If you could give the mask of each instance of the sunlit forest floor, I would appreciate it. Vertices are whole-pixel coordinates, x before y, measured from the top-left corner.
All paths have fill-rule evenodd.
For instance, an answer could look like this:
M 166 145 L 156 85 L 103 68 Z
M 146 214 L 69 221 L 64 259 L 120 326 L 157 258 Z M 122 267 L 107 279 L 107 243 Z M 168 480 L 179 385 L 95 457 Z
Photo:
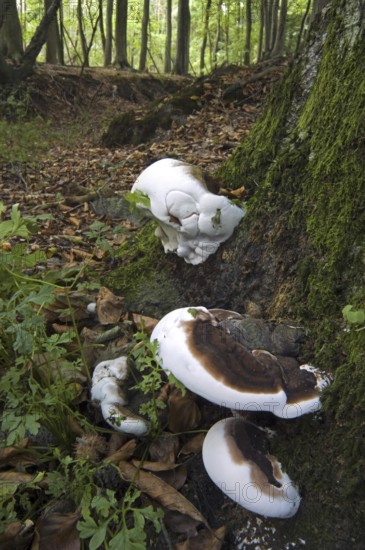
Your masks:
M 1 172 L 0 193 L 5 204 L 20 202 L 24 214 L 48 212 L 53 214 L 57 228 L 57 236 L 51 226 L 36 238 L 41 247 L 43 237 L 48 244 L 63 233 L 81 235 L 95 217 L 90 204 L 97 196 L 119 195 L 130 189 L 137 176 L 148 164 L 162 157 L 174 157 L 200 166 L 212 174 L 248 132 L 261 111 L 264 99 L 273 83 L 282 75 L 284 65 L 280 65 L 261 77 L 262 68 L 242 69 L 230 67 L 217 71 L 215 78 L 207 78 L 204 86 L 206 97 L 202 97 L 202 109 L 182 119 L 175 120 L 170 130 L 158 130 L 153 140 L 138 146 L 127 145 L 113 149 L 101 147 L 101 138 L 113 116 L 132 109 L 142 116 L 151 100 L 167 94 L 161 87 L 153 85 L 156 77 L 125 72 L 121 73 L 110 69 L 87 69 L 80 79 L 80 69 L 41 66 L 22 93 L 22 99 L 27 115 L 24 121 L 9 130 L 11 136 L 3 136 L 5 144 L 0 142 L 0 156 L 4 156 Z M 222 90 L 235 81 L 253 80 L 241 87 L 240 99 L 227 101 L 222 99 Z M 164 84 L 165 89 L 177 90 L 190 82 L 185 77 L 170 77 L 170 84 Z M 86 240 L 80 246 L 87 251 L 88 245 Z M 38 116 L 27 120 L 29 114 Z

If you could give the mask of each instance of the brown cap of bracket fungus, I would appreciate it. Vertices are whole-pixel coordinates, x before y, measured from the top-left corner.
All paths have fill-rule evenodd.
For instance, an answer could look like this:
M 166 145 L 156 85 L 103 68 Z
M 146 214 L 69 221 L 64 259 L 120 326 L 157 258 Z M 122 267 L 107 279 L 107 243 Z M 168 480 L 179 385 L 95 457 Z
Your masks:
M 289 374 L 274 355 L 269 360 L 261 361 L 249 350 L 221 327 L 212 313 L 204 307 L 179 308 L 167 314 L 156 326 L 151 335 L 151 340 L 157 340 L 159 348 L 158 353 L 164 369 L 170 372 L 190 390 L 216 404 L 243 411 L 263 411 L 270 412 L 282 418 L 295 418 L 307 413 L 314 412 L 320 408 L 319 392 L 323 384 L 319 374 L 313 371 L 309 372 L 307 367 L 294 367 Z
M 216 485 L 230 498 L 251 512 L 269 517 L 282 518 L 289 518 L 297 512 L 301 499 L 295 486 L 287 474 L 282 471 L 281 465 L 276 458 L 269 453 L 264 430 L 246 421 L 242 418 L 229 418 L 217 422 L 207 433 L 203 446 L 203 462 L 209 476 Z

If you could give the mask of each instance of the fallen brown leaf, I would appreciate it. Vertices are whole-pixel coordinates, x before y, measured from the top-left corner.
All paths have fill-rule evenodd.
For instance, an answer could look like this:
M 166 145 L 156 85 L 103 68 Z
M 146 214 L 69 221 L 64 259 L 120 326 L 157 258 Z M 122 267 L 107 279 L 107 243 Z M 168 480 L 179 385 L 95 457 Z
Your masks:
M 205 437 L 206 433 L 200 433 L 190 439 L 185 443 L 181 449 L 179 454 L 187 455 L 190 454 L 196 454 L 200 452 L 201 452 L 203 444 Z
M 218 550 L 221 548 L 224 538 L 226 529 L 225 525 L 219 528 L 211 531 L 206 529 L 202 529 L 195 537 L 189 538 L 185 541 L 181 543 L 178 543 L 175 547 L 176 550 Z
M 106 325 L 116 323 L 120 320 L 124 298 L 114 295 L 110 290 L 105 287 L 101 287 L 96 301 L 96 311 L 99 321 L 102 325 Z
M 163 433 L 155 440 L 151 444 L 149 448 L 149 453 L 151 461 L 174 465 L 176 457 L 179 447 L 179 440 L 177 436 L 165 433 Z
M 79 513 L 75 512 L 69 513 L 52 513 L 40 519 L 36 525 L 36 536 L 30 550 L 80 550 L 80 538 L 76 525 L 80 517 Z
M 190 431 L 198 427 L 201 421 L 201 413 L 196 401 L 196 397 L 189 393 L 182 395 L 181 391 L 176 388 L 174 388 L 171 392 L 168 398 L 168 425 L 170 430 L 175 433 Z
M 170 510 L 176 511 L 186 515 L 200 523 L 207 524 L 205 519 L 195 506 L 181 494 L 167 483 L 151 473 L 139 470 L 127 461 L 119 464 L 122 475 L 125 480 L 134 483 L 138 489 L 148 494 L 153 499 L 160 503 L 164 507 Z

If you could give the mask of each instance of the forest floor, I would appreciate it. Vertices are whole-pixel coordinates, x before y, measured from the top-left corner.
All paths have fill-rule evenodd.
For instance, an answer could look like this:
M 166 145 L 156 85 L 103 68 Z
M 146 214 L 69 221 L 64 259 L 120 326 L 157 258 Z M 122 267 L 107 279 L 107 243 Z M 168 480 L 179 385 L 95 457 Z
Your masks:
M 105 257 L 129 236 L 114 230 L 119 224 L 132 233 L 138 228 L 106 212 L 95 212 L 95 202 L 101 197 L 121 196 L 130 189 L 137 176 L 151 162 L 162 157 L 174 157 L 198 165 L 213 174 L 245 136 L 262 110 L 265 97 L 274 83 L 282 74 L 285 67 L 284 62 L 268 71 L 263 67 L 243 68 L 227 67 L 204 81 L 205 95 L 201 98 L 202 108 L 183 119 L 176 119 L 169 130 L 158 130 L 152 141 L 138 146 L 127 145 L 112 149 L 101 146 L 101 136 L 116 113 L 133 110 L 142 115 L 151 100 L 175 91 L 190 82 L 187 78 L 171 77 L 162 83 L 154 76 L 97 69 L 86 70 L 80 79 L 80 69 L 69 69 L 45 66 L 40 67 L 27 85 L 26 108 L 40 117 L 38 121 L 44 131 L 41 144 L 30 132 L 25 118 L 23 130 L 24 146 L 19 150 L 16 136 L 5 145 L 0 145 L 4 158 L 0 171 L 0 196 L 9 213 L 12 204 L 19 203 L 23 216 L 51 214 L 52 218 L 40 221 L 40 231 L 29 240 L 30 250 L 45 252 L 48 258 L 46 269 L 62 269 L 85 263 L 95 271 L 105 269 Z M 181 492 L 196 505 L 213 529 L 219 529 L 216 536 L 221 537 L 227 527 L 223 548 L 247 549 L 260 548 L 286 549 L 304 547 L 306 542 L 286 528 L 285 522 L 264 520 L 237 507 L 210 482 L 203 470 L 199 453 L 193 451 L 189 459 L 189 474 L 180 485 Z M 169 548 L 179 540 L 180 548 L 220 548 L 220 542 L 209 529 L 197 530 L 199 523 L 187 505 L 178 518 L 172 511 L 165 522 L 173 534 L 164 533 L 156 544 L 161 548 Z M 242 81 L 239 98 L 228 101 L 223 99 L 223 90 L 236 81 Z M 95 237 L 100 229 L 89 230 L 95 221 L 105 222 L 104 247 Z M 7 251 L 16 244 L 15 240 L 4 244 Z M 53 328 L 62 332 L 58 319 Z M 30 274 L 37 273 L 35 265 Z

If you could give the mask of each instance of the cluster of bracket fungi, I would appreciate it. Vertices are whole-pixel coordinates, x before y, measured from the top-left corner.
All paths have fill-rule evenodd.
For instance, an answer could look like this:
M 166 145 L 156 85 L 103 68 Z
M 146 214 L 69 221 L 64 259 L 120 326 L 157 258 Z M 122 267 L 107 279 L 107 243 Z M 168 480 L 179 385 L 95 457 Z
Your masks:
M 319 411 L 321 390 L 330 382 L 329 378 L 311 365 L 300 365 L 297 359 L 302 330 L 290 325 L 270 323 L 231 311 L 194 306 L 173 310 L 162 318 L 152 331 L 151 340 L 158 342 L 158 358 L 163 369 L 170 373 L 190 391 L 217 405 L 231 409 L 233 416 L 219 421 L 208 430 L 203 445 L 203 461 L 208 475 L 219 488 L 240 505 L 255 513 L 270 517 L 285 518 L 293 516 L 298 510 L 301 498 L 295 485 L 269 450 L 267 433 L 248 419 L 250 413 L 270 413 L 282 419 L 291 419 Z M 197 264 L 206 260 L 205 251 L 215 252 L 221 243 L 230 237 L 245 212 L 223 197 L 214 195 L 207 189 L 197 168 L 172 159 L 163 159 L 148 168 L 139 176 L 131 192 L 142 192 L 148 199 L 140 208 L 147 209 L 159 223 L 157 234 L 161 239 L 166 252 L 174 252 L 190 263 Z M 129 400 L 122 389 L 128 374 L 127 357 L 119 358 L 97 364 L 93 375 L 91 397 L 100 404 L 104 419 L 115 429 L 139 437 L 147 436 L 149 429 L 148 420 L 131 413 L 126 406 Z

